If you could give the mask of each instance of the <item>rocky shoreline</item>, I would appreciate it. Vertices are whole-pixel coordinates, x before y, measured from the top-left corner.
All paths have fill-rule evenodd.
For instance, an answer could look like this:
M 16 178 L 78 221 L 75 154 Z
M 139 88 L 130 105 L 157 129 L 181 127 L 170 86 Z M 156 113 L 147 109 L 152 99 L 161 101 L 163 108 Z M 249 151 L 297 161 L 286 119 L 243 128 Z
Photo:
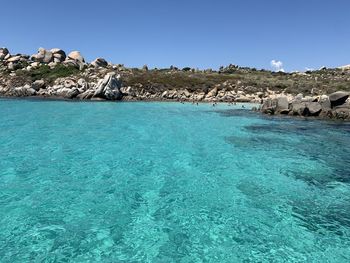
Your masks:
M 37 53 L 30 56 L 22 54 L 11 54 L 7 48 L 0 48 L 0 97 L 35 97 L 43 99 L 85 100 L 98 101 L 159 101 L 204 102 L 212 103 L 219 102 L 256 103 L 261 104 L 260 111 L 271 115 L 276 114 L 346 120 L 350 119 L 350 112 L 349 93 L 345 91 L 332 92 L 329 96 L 325 95 L 329 90 L 334 91 L 335 85 L 349 88 L 350 78 L 350 70 L 324 69 L 316 72 L 302 73 L 291 73 L 273 72 L 239 67 L 231 64 L 216 71 L 211 69 L 200 70 L 187 67 L 182 69 L 172 66 L 168 69 L 149 69 L 146 65 L 142 69 L 128 68 L 121 64 L 108 63 L 104 58 L 98 58 L 88 64 L 79 51 L 72 51 L 67 55 L 65 51 L 57 48 L 48 50 L 41 47 Z M 306 92 L 306 96 L 293 92 L 301 89 Z M 335 83 L 331 88 L 329 83 Z
M 132 69 L 129 69 L 120 64 L 116 65 L 111 64 L 102 58 L 98 58 L 90 63 L 86 63 L 80 52 L 74 51 L 67 55 L 63 50 L 57 48 L 49 50 L 39 48 L 38 53 L 31 56 L 20 54 L 11 55 L 7 48 L 0 48 L 0 64 L 2 71 L 0 78 L 0 96 L 5 97 L 30 97 L 37 96 L 43 98 L 56 98 L 86 100 L 124 100 L 128 101 L 147 100 L 157 100 L 194 101 L 215 102 L 220 101 L 229 102 L 233 101 L 240 102 L 257 102 L 261 100 L 264 92 L 258 92 L 251 94 L 246 94 L 243 90 L 229 90 L 223 89 L 219 86 L 215 86 L 209 89 L 199 89 L 192 91 L 185 87 L 181 89 L 150 87 L 145 87 L 140 83 L 130 86 L 124 85 L 121 75 L 127 76 L 133 73 Z M 58 69 L 61 71 L 72 71 L 76 73 L 65 77 L 57 77 L 52 80 L 44 79 L 37 79 L 32 82 L 30 76 L 43 69 L 47 70 L 46 74 L 50 76 L 50 71 L 54 72 Z M 147 65 L 141 71 L 148 72 Z M 230 89 L 232 89 L 232 85 L 223 83 Z M 176 72 L 178 68 L 171 68 L 170 71 Z
M 274 99 L 269 98 L 265 100 L 262 105 L 259 109 L 262 113 L 272 115 L 278 114 L 281 115 L 297 116 L 306 117 L 314 117 L 324 119 L 330 119 L 345 120 L 350 121 L 350 100 L 349 98 L 350 92 L 338 91 L 333 93 L 328 96 L 324 95 L 312 97 L 303 97 L 302 93 L 294 97 L 290 98 L 286 96 L 278 96 Z

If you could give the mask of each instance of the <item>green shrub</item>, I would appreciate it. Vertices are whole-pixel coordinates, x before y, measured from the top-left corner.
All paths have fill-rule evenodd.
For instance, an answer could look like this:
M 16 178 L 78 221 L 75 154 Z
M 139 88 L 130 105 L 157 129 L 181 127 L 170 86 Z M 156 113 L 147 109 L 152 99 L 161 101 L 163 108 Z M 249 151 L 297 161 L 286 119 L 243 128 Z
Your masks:
M 50 82 L 58 78 L 67 77 L 78 73 L 80 71 L 76 67 L 68 65 L 58 64 L 57 66 L 52 69 L 48 66 L 47 65 L 43 65 L 38 68 L 31 71 L 30 73 L 32 80 L 45 79 L 49 81 Z

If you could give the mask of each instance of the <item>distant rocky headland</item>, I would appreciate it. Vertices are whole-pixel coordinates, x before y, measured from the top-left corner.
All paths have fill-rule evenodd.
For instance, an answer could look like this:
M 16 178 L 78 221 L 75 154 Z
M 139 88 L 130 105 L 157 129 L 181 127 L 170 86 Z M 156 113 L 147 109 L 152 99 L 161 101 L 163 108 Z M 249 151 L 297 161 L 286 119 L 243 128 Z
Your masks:
M 0 48 L 0 97 L 32 97 L 83 100 L 122 100 L 127 101 L 142 100 L 159 101 L 222 102 L 249 102 L 262 104 L 260 109 L 263 113 L 272 114 L 283 114 L 341 119 L 350 119 L 350 105 L 349 101 L 350 81 L 350 65 L 333 69 L 323 68 L 314 71 L 286 73 L 282 72 L 275 72 L 233 65 L 223 66 L 218 70 L 208 69 L 202 70 L 186 67 L 181 69 L 174 66 L 160 69 L 149 69 L 146 65 L 141 68 L 128 68 L 121 64 L 113 64 L 100 57 L 90 63 L 86 62 L 82 54 L 78 51 L 66 52 L 58 48 L 48 49 L 40 48 L 37 53 L 32 55 L 18 54 L 13 54 L 6 48 Z

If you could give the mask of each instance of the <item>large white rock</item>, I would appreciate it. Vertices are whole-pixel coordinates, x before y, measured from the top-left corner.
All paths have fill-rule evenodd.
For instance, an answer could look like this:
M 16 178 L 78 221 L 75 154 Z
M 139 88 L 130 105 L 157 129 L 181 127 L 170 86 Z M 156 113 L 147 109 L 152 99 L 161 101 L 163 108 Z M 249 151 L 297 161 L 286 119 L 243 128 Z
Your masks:
M 20 61 L 21 60 L 21 56 L 19 54 L 18 56 L 14 56 L 9 58 L 8 60 L 7 58 L 7 62 L 12 62 L 16 63 Z
M 120 75 L 116 76 L 117 75 L 113 72 L 108 74 L 103 78 L 105 79 L 100 80 L 97 85 L 94 93 L 93 98 L 100 98 L 110 100 L 121 100 L 123 95 L 120 89 L 122 85 L 120 77 Z
M 13 89 L 13 93 L 15 94 L 12 94 L 18 97 L 33 96 L 37 93 L 36 92 L 30 85 L 25 85 L 22 87 L 17 87 Z
M 76 88 L 72 88 L 72 89 L 64 87 L 56 91 L 57 95 L 60 97 L 66 98 L 69 99 L 75 98 L 79 93 L 79 90 Z
M 79 51 L 72 51 L 72 53 L 71 51 L 65 61 L 66 65 L 67 64 L 73 65 L 74 64 L 78 66 L 81 71 L 85 66 L 85 60 L 84 58 Z
M 84 58 L 79 51 L 73 51 L 69 53 L 68 57 L 69 59 L 85 63 L 85 59 Z
M 47 64 L 53 61 L 53 56 L 52 52 L 43 48 L 39 48 L 38 53 L 33 55 L 32 55 L 31 59 L 34 61 L 42 63 L 47 63 Z

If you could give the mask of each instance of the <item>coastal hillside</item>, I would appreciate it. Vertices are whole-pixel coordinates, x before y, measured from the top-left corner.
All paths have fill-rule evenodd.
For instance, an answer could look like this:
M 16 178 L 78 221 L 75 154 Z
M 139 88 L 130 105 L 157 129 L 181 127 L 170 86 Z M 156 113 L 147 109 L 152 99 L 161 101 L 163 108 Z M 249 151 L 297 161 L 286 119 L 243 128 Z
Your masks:
M 32 55 L 18 54 L 12 54 L 8 48 L 0 48 L 0 96 L 15 97 L 33 96 L 72 99 L 113 100 L 175 100 L 188 101 L 261 102 L 261 100 L 283 94 L 290 98 L 298 94 L 308 97 L 318 96 L 339 91 L 350 91 L 350 69 L 347 67 L 332 69 L 323 68 L 319 70 L 293 73 L 276 72 L 232 65 L 221 67 L 217 70 L 211 69 L 201 70 L 187 67 L 183 68 L 171 67 L 163 69 L 149 69 L 146 65 L 142 68 L 128 68 L 121 64 L 108 63 L 104 58 L 98 58 L 90 63 L 86 62 L 82 54 L 77 51 L 67 53 L 59 48 L 49 49 L 40 48 L 37 53 Z

